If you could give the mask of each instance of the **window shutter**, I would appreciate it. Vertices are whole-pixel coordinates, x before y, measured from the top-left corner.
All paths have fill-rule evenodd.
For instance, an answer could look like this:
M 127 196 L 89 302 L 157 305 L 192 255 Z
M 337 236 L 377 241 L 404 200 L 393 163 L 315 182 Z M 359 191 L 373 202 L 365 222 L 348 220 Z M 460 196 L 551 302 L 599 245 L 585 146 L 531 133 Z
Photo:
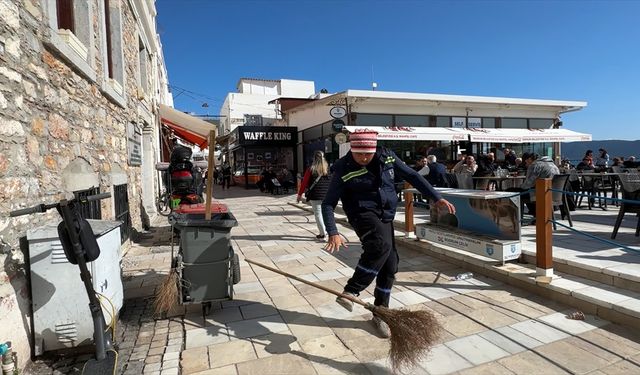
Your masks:
M 74 27 L 74 8 L 73 4 L 74 0 L 57 0 L 57 9 L 58 29 L 65 29 L 75 32 Z

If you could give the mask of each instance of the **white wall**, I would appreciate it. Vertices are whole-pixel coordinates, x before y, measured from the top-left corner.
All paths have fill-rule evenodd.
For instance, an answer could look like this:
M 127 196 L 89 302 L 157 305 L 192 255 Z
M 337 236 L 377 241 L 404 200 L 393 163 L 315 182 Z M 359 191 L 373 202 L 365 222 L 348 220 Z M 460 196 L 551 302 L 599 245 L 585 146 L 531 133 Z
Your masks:
M 315 86 L 314 81 L 291 80 L 287 79 L 282 79 L 280 82 L 280 89 L 281 87 L 280 95 L 284 97 L 293 98 L 308 98 L 315 94 Z

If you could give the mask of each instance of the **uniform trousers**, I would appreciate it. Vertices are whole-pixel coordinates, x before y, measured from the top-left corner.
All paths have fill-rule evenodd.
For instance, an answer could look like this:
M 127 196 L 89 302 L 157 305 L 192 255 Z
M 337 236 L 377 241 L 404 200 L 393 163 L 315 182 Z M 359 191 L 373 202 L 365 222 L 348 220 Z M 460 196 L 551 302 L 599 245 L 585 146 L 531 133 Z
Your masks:
M 383 222 L 375 212 L 363 212 L 349 217 L 349 221 L 361 241 L 363 252 L 352 276 L 345 287 L 345 291 L 358 295 L 375 280 L 376 286 L 374 293 L 375 300 L 374 305 L 388 307 L 392 288 L 398 268 L 399 257 L 395 246 L 393 222 Z

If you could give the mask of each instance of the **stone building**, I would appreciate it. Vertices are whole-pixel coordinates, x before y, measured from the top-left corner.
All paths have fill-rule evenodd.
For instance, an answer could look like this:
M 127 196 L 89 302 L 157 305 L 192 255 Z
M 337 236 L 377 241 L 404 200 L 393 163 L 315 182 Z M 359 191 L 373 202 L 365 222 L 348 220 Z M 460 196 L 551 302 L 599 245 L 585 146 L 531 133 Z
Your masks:
M 60 220 L 55 212 L 10 218 L 9 211 L 55 200 L 71 194 L 112 193 L 112 198 L 104 200 L 89 214 L 97 218 L 122 220 L 123 248 L 129 244 L 129 236 L 145 227 L 145 218 L 154 211 L 154 199 L 157 190 L 154 166 L 159 148 L 158 104 L 172 105 L 160 41 L 156 32 L 154 0 L 0 0 L 0 311 L 1 341 L 12 341 L 21 368 L 30 358 L 31 310 L 27 250 L 24 239 L 28 229 Z

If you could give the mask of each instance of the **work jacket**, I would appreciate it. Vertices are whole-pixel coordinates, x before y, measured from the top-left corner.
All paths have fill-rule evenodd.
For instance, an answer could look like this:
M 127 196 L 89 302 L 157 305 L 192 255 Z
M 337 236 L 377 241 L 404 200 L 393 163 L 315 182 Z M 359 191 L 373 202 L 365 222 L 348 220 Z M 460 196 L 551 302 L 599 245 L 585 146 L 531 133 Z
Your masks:
M 335 222 L 334 211 L 339 199 L 342 201 L 342 207 L 350 222 L 358 214 L 368 211 L 375 212 L 383 222 L 389 222 L 394 219 L 398 201 L 394 183 L 394 179 L 396 174 L 417 189 L 427 198 L 437 201 L 441 199 L 441 195 L 421 176 L 415 171 L 409 167 L 390 150 L 378 147 L 372 161 L 366 166 L 361 166 L 354 160 L 351 151 L 333 165 L 334 172 L 326 195 L 322 204 L 322 213 L 328 235 L 334 235 L 338 233 Z

